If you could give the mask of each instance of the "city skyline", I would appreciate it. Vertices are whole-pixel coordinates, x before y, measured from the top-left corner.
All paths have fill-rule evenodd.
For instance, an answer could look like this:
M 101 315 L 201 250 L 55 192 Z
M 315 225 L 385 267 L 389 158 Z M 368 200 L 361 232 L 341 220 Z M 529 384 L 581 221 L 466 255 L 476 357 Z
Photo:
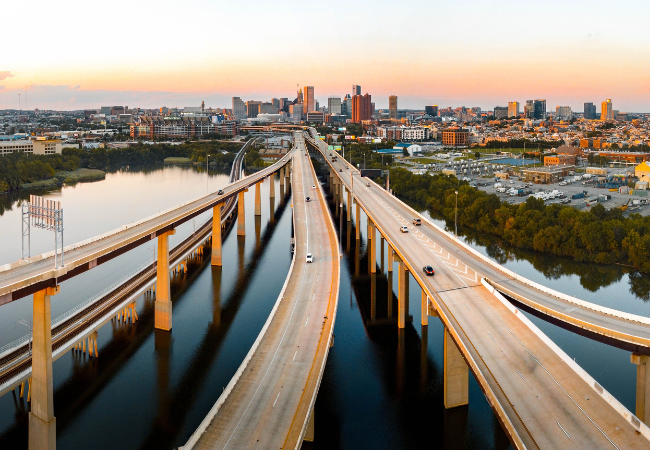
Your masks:
M 611 97 L 620 111 L 650 112 L 650 61 L 637 57 L 649 51 L 650 43 L 643 20 L 650 12 L 650 3 L 634 1 L 612 8 L 610 3 L 581 1 L 570 4 L 550 1 L 544 8 L 507 1 L 484 3 L 472 1 L 463 4 L 463 25 L 452 19 L 460 12 L 456 5 L 416 2 L 407 10 L 395 9 L 391 3 L 361 1 L 351 5 L 336 1 L 329 4 L 287 2 L 283 7 L 254 1 L 249 6 L 213 5 L 193 1 L 169 15 L 174 3 L 164 1 L 154 13 L 145 4 L 132 4 L 119 0 L 108 8 L 89 8 L 76 1 L 65 1 L 57 7 L 41 1 L 34 5 L 37 12 L 27 26 L 45 29 L 51 22 L 76 23 L 75 27 L 59 27 L 55 39 L 68 43 L 68 51 L 48 51 L 41 33 L 24 33 L 24 24 L 8 22 L 6 35 L 21 35 L 20 50 L 5 51 L 0 69 L 0 108 L 18 108 L 18 92 L 26 109 L 80 109 L 106 104 L 131 104 L 143 107 L 197 105 L 203 100 L 213 107 L 228 107 L 233 96 L 249 99 L 289 96 L 296 84 L 314 86 L 319 103 L 325 104 L 328 97 L 346 95 L 354 82 L 377 99 L 377 108 L 388 108 L 388 95 L 399 95 L 401 108 L 421 108 L 426 104 L 479 106 L 486 109 L 515 100 L 521 103 L 530 98 L 546 98 L 550 108 L 564 104 L 579 112 L 585 102 L 599 103 Z M 312 11 L 325 28 L 325 23 L 333 23 L 328 39 L 316 48 L 293 37 L 313 33 L 313 22 L 304 20 L 305 11 Z M 188 46 L 184 29 L 213 30 L 217 19 L 217 38 L 205 37 Z M 511 23 L 535 23 L 543 26 L 543 33 L 512 33 Z M 146 36 L 162 37 L 160 45 L 148 46 L 146 52 L 136 51 Z M 16 1 L 7 5 L 6 16 L 20 16 L 21 6 Z M 347 57 L 350 43 L 365 51 L 354 57 Z M 243 26 L 263 31 L 250 36 L 240 34 Z M 580 17 L 580 26 L 568 27 L 566 17 Z M 357 27 L 360 17 L 373 24 L 372 28 Z M 199 15 L 189 13 L 198 10 L 204 11 Z

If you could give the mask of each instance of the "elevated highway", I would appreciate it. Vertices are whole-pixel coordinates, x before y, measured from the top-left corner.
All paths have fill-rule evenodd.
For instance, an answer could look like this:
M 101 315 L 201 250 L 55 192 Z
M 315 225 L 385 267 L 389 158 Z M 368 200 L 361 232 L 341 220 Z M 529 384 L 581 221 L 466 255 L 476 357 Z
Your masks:
M 245 360 L 208 415 L 183 448 L 209 449 L 242 448 L 300 448 L 303 439 L 313 439 L 313 408 L 331 343 L 338 298 L 340 261 L 336 233 L 328 212 L 324 196 L 305 150 L 302 134 L 296 133 L 294 144 L 292 189 L 294 214 L 295 250 L 289 276 L 272 312 Z M 313 254 L 313 263 L 305 263 L 307 253 Z
M 370 259 L 371 269 L 375 271 L 375 229 L 390 244 L 388 267 L 393 271 L 393 257 L 397 263 L 398 295 L 398 327 L 404 329 L 406 318 L 404 287 L 409 273 L 416 279 L 423 291 L 423 326 L 428 322 L 428 313 L 439 317 L 445 326 L 444 349 L 445 407 L 453 407 L 467 404 L 467 368 L 471 370 L 515 448 L 650 448 L 650 430 L 606 391 L 531 323 L 483 278 L 484 274 L 458 248 L 458 243 L 440 230 L 426 224 L 415 228 L 410 223 L 417 213 L 370 180 L 361 177 L 356 170 L 340 157 L 333 161 L 324 143 L 308 137 L 307 142 L 324 155 L 331 169 L 331 180 L 336 201 L 341 203 L 347 194 L 348 212 L 356 202 L 357 219 L 362 208 L 369 219 L 368 237 L 372 242 Z M 431 264 L 437 272 L 432 278 L 424 276 L 421 267 Z M 398 231 L 403 226 L 410 228 L 408 234 Z
M 282 168 L 289 159 L 285 157 L 274 164 L 248 177 L 234 181 L 223 189 L 223 194 L 213 193 L 134 223 L 129 224 L 100 236 L 65 247 L 65 266 L 55 270 L 53 252 L 47 253 L 0 267 L 0 306 L 7 303 L 50 287 L 54 287 L 63 281 L 84 272 L 151 240 L 170 232 L 183 223 L 219 204 L 223 204 Z M 244 151 L 255 140 L 249 140 L 242 149 Z

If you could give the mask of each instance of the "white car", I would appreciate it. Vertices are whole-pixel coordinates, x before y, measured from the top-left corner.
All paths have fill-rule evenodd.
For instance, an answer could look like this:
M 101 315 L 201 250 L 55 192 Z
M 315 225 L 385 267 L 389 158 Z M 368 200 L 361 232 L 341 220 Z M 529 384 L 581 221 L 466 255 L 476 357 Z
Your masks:
M 314 185 L 312 185 L 312 188 L 316 188 L 316 186 Z
M 307 253 L 306 257 L 306 261 L 307 263 L 311 263 L 313 262 L 313 258 L 311 253 Z
M 408 231 L 409 231 L 407 226 L 403 226 L 399 228 L 402 233 L 408 233 Z

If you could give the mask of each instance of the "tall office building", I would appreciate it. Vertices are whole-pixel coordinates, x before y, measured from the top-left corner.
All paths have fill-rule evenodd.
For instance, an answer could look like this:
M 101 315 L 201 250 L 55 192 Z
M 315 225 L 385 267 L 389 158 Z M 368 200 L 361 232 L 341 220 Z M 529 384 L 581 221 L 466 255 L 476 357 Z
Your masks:
M 570 106 L 557 106 L 556 109 L 556 113 L 555 118 L 561 120 L 570 120 L 573 116 L 572 111 Z
M 235 119 L 239 120 L 243 120 L 247 118 L 247 109 L 246 104 L 242 101 L 240 97 L 232 97 L 232 113 Z
M 543 120 L 546 119 L 546 100 L 544 99 L 536 99 L 534 103 L 534 118 Z
M 248 101 L 247 103 L 246 101 L 247 117 L 250 118 L 255 118 L 259 115 L 260 111 L 260 107 L 262 102 L 258 101 Z
M 397 119 L 398 98 L 398 97 L 394 95 L 390 95 L 392 96 L 389 96 L 389 109 L 390 119 Z
M 593 120 L 597 118 L 596 111 L 596 106 L 591 102 L 587 102 L 589 103 L 584 103 L 584 119 L 591 120 Z
M 425 106 L 425 114 L 433 117 L 437 117 L 438 115 L 438 105 L 427 105 L 429 106 Z
M 524 108 L 524 112 L 525 118 L 533 119 L 535 114 L 535 105 L 534 100 L 527 100 L 525 105 Z
M 372 113 L 372 103 L 370 94 L 366 93 L 365 95 L 355 95 L 352 99 L 352 123 L 360 123 L 365 120 L 370 120 Z
M 351 117 L 352 115 L 352 99 L 350 95 L 346 93 L 346 98 L 345 96 L 344 101 L 342 104 L 342 115 L 345 115 Z
M 520 113 L 520 106 L 519 102 L 515 101 L 513 101 L 508 103 L 508 117 L 514 117 L 518 118 Z
M 290 113 L 291 117 L 294 122 L 298 122 L 302 120 L 304 113 L 304 111 L 303 104 L 295 103 L 297 104 L 292 104 L 290 107 Z
M 276 98 L 272 98 L 271 101 L 272 104 L 275 108 L 280 109 L 280 99 Z
M 601 120 L 613 120 L 614 116 L 613 117 L 613 112 L 611 99 L 607 99 L 606 101 L 602 102 L 601 109 Z
M 334 115 L 341 115 L 341 99 L 339 98 L 328 98 L 328 110 L 329 114 Z
M 315 103 L 314 98 L 314 86 L 305 86 L 303 91 L 304 99 L 303 104 L 304 102 L 304 113 L 316 111 Z
M 356 95 L 361 95 L 361 86 L 359 85 L 352 85 L 352 97 Z

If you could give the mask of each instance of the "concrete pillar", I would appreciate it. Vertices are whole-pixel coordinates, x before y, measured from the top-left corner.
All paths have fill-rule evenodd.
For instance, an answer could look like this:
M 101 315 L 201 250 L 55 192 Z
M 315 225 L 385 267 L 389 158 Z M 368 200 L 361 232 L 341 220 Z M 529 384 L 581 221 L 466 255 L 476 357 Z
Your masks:
M 221 224 L 221 212 L 223 207 L 223 203 L 219 203 L 213 207 L 212 237 L 212 241 L 211 246 L 212 246 L 211 257 L 211 265 L 216 266 L 222 266 L 222 247 Z
M 636 403 L 635 414 L 638 419 L 647 425 L 650 420 L 650 370 L 648 370 L 648 361 L 649 357 L 645 355 L 633 353 L 631 356 L 631 362 L 637 366 L 636 387 Z
M 275 185 L 274 181 L 275 177 L 275 172 L 268 177 L 269 183 L 269 196 L 270 198 L 274 198 L 275 196 Z
M 171 330 L 172 326 L 172 310 L 170 286 L 169 263 L 169 236 L 175 234 L 177 230 L 170 230 L 158 236 L 157 278 L 156 285 L 155 316 L 155 328 L 167 331 Z
M 398 272 L 397 276 L 398 280 L 398 328 L 405 328 L 406 321 L 407 307 L 408 298 L 407 296 L 408 270 L 406 266 L 402 260 L 398 258 Z
M 426 391 L 428 380 L 428 363 L 427 359 L 428 349 L 428 326 L 423 325 L 421 328 L 421 337 L 420 360 L 420 393 L 424 393 Z
M 380 270 L 382 274 L 384 271 L 384 259 L 385 261 L 384 254 L 384 240 L 385 242 L 383 235 L 380 235 Z
M 307 426 L 303 440 L 307 442 L 313 442 L 314 440 L 314 431 L 315 427 L 314 420 L 314 408 L 312 408 Z
M 446 327 L 444 333 L 444 404 L 446 409 L 467 405 L 468 403 L 468 376 L 469 369 L 461 353 L 452 338 Z
M 280 178 L 280 187 L 283 188 L 284 188 L 284 173 L 285 169 L 284 166 L 280 168 L 279 176 Z
M 255 239 L 255 248 L 258 250 L 261 244 L 261 216 L 256 216 L 254 217 Z
M 369 251 L 369 267 L 372 274 L 376 273 L 376 249 L 375 228 L 374 224 L 369 220 L 369 235 L 368 239 Z
M 351 222 L 352 218 L 352 196 L 350 190 L 348 190 L 347 193 L 347 221 L 350 222 Z
M 356 209 L 355 213 L 356 219 L 356 239 L 360 241 L 360 207 L 359 203 L 355 200 Z
M 347 225 L 346 244 L 346 252 L 349 252 L 350 250 L 351 233 L 351 229 L 352 223 L 348 221 Z
M 255 185 L 255 216 L 261 216 L 261 181 L 257 183 Z
M 54 415 L 53 402 L 52 346 L 51 323 L 51 306 L 50 297 L 59 293 L 60 287 L 56 286 L 36 292 L 33 296 L 33 328 L 32 361 L 31 404 L 31 411 L 29 415 L 28 448 L 32 450 L 54 450 L 56 446 L 56 420 Z
M 355 263 L 354 274 L 355 276 L 359 276 L 360 272 L 360 241 L 358 240 L 356 241 L 355 250 Z
M 425 291 L 423 290 L 422 289 L 421 300 L 421 325 L 423 326 L 427 326 L 428 324 L 428 297 Z
M 247 190 L 243 190 L 238 193 L 238 208 L 237 231 L 237 236 L 245 236 L 246 232 L 245 231 L 245 213 L 244 194 Z
M 270 197 L 270 206 L 269 221 L 272 225 L 275 221 L 275 216 L 274 218 L 275 212 L 275 199 L 274 197 Z
M 388 253 L 387 270 L 388 272 L 392 272 L 393 271 L 394 257 L 394 252 L 391 246 L 389 244 L 388 246 Z
M 285 175 L 287 187 L 290 183 L 291 167 L 291 162 L 289 161 L 286 166 L 285 169 Z

